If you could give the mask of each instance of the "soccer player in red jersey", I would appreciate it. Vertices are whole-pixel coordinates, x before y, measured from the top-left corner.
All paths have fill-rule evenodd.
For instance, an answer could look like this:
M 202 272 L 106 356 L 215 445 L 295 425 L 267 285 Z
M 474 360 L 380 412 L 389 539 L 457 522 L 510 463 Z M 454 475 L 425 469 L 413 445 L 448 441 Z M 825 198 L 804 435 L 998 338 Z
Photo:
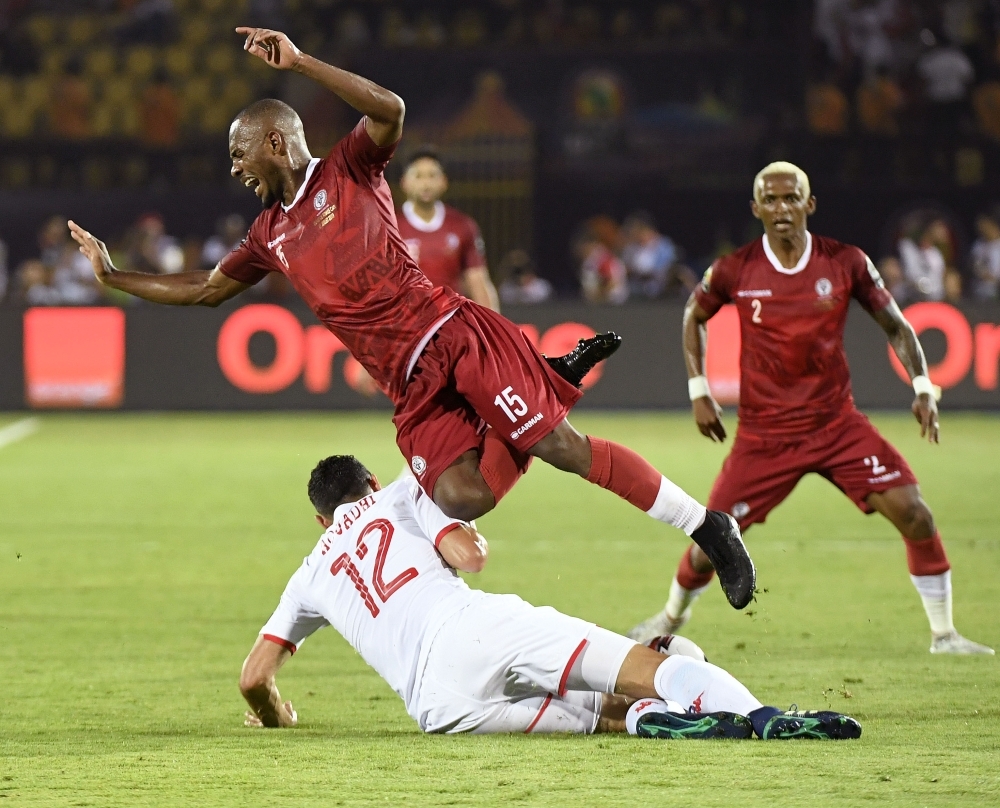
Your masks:
M 218 306 L 276 271 L 285 275 L 321 321 L 345 345 L 395 405 L 396 442 L 422 488 L 448 516 L 468 521 L 489 511 L 507 493 L 535 457 L 614 492 L 649 515 L 682 529 L 709 554 L 731 605 L 740 609 L 751 600 L 755 574 L 735 521 L 726 514 L 710 512 L 627 447 L 578 433 L 565 418 L 581 394 L 578 385 L 587 370 L 618 347 L 615 335 L 589 340 L 565 357 L 546 361 L 511 321 L 445 288 L 433 286 L 417 267 L 399 234 L 391 194 L 382 173 L 401 136 L 404 113 L 403 100 L 378 85 L 302 53 L 282 32 L 242 27 L 246 51 L 278 69 L 293 69 L 333 92 L 364 115 L 356 127 L 322 159 L 310 155 L 299 117 L 288 105 L 270 98 L 253 103 L 237 116 L 230 129 L 231 174 L 258 195 L 266 209 L 253 223 L 245 240 L 211 270 L 157 276 L 118 271 L 103 244 L 73 222 L 70 230 L 103 284 L 157 303 Z
M 854 406 L 843 334 L 851 298 L 857 300 L 885 331 L 895 352 L 912 379 L 915 395 L 911 409 L 928 441 L 938 443 L 938 410 L 921 345 L 868 257 L 860 249 L 809 233 L 806 221 L 817 207 L 805 172 L 790 163 L 773 163 L 760 172 L 754 182 L 753 214 L 764 224 L 764 237 L 715 262 L 689 300 L 684 317 L 683 344 L 695 419 L 702 435 L 721 442 L 726 436 L 719 408 L 710 393 L 705 376 L 705 324 L 727 302 L 737 305 L 742 335 L 739 426 L 734 445 L 711 492 L 708 507 L 733 514 L 744 530 L 765 518 L 809 471 L 819 473 L 840 489 L 866 514 L 880 512 L 902 533 L 912 580 L 922 599 L 932 631 L 931 653 L 978 654 L 994 652 L 959 635 L 953 626 L 950 566 L 932 515 L 905 460 Z M 712 579 L 713 565 L 696 546 L 683 555 L 664 610 L 633 629 L 634 639 L 673 632 L 690 618 L 692 604 Z
M 400 186 L 408 199 L 397 213 L 399 231 L 411 255 L 421 270 L 435 286 L 444 286 L 463 294 L 483 306 L 499 312 L 499 297 L 488 272 L 483 240 L 475 220 L 440 200 L 448 188 L 448 179 L 438 154 L 428 147 L 411 154 L 403 170 Z

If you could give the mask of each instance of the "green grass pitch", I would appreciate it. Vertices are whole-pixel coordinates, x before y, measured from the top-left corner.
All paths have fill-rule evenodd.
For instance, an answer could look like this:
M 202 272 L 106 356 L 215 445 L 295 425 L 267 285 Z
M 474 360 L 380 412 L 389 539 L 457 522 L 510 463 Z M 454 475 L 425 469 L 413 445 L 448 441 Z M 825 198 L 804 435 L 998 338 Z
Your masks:
M 288 579 L 319 535 L 304 491 L 309 470 L 324 453 L 354 452 L 385 480 L 394 478 L 401 466 L 387 415 L 44 415 L 38 433 L 0 450 L 0 806 L 626 805 L 1000 805 L 1000 659 L 931 657 L 925 617 L 906 573 L 903 544 L 883 519 L 863 516 L 823 479 L 808 477 L 767 524 L 748 533 L 764 593 L 746 614 L 731 610 L 716 586 L 704 597 L 686 633 L 767 703 L 845 710 L 862 720 L 865 735 L 858 743 L 659 742 L 620 737 L 429 737 L 421 735 L 396 697 L 332 630 L 320 632 L 289 664 L 278 683 L 300 712 L 300 727 L 291 731 L 245 730 L 236 682 L 242 660 Z M 680 532 L 659 524 L 584 482 L 537 464 L 496 511 L 479 521 L 493 548 L 489 567 L 474 584 L 493 591 L 511 592 L 622 631 L 661 606 L 684 541 Z M 1000 418 L 946 413 L 940 447 L 923 445 L 909 416 L 875 416 L 876 423 L 911 461 L 937 518 L 954 567 L 956 623 L 972 639 L 1000 647 L 1000 461 Z M 692 493 L 704 499 L 727 449 L 701 439 L 687 415 L 578 415 L 576 426 L 636 448 Z

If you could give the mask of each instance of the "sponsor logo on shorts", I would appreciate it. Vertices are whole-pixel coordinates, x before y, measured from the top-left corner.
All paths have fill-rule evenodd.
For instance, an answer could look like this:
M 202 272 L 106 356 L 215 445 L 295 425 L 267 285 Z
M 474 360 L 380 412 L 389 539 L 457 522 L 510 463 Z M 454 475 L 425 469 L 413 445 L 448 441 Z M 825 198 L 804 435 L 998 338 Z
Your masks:
M 543 414 L 539 412 L 521 426 L 510 433 L 511 440 L 517 440 L 522 435 L 532 428 L 544 418 Z
M 422 475 L 426 469 L 426 462 L 424 458 L 420 456 L 413 456 L 411 463 L 412 472 L 416 475 Z
M 900 477 L 901 475 L 901 471 L 897 470 L 892 472 L 868 479 L 868 484 L 879 484 L 891 481 Z
M 732 508 L 731 513 L 737 520 L 741 520 L 746 516 L 747 516 L 750 510 L 748 503 L 740 501 L 736 503 Z
M 313 202 L 314 209 L 318 211 L 325 207 L 327 200 L 327 192 L 321 189 L 315 196 Z
M 831 296 L 833 289 L 832 281 L 824 277 L 816 281 L 815 290 L 818 296 L 822 298 L 826 298 Z

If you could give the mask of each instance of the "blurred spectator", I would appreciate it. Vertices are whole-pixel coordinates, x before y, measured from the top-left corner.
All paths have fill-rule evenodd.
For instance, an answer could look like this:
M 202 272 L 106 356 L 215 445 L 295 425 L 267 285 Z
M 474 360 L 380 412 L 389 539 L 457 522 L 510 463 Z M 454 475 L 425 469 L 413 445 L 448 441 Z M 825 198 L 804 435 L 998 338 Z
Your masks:
M 216 233 L 205 241 L 201 254 L 201 263 L 204 268 L 213 268 L 230 252 L 237 247 L 247 233 L 247 225 L 245 219 L 239 214 L 235 213 L 219 218 L 216 223 Z
M 686 296 L 696 286 L 697 278 L 689 268 L 679 263 L 677 248 L 669 238 L 659 232 L 652 218 L 648 213 L 640 211 L 632 214 L 624 221 L 622 228 L 624 246 L 621 254 L 628 274 L 630 293 L 635 296 L 650 298 L 659 298 L 669 291 L 680 293 Z
M 503 304 L 535 304 L 547 301 L 552 296 L 552 287 L 550 283 L 536 274 L 536 265 L 527 252 L 521 249 L 516 249 L 509 252 L 500 265 L 500 275 L 505 278 L 499 288 L 499 294 Z
M 963 51 L 951 45 L 938 44 L 935 35 L 926 29 L 922 34 L 922 40 L 931 48 L 917 61 L 917 71 L 925 84 L 925 94 L 930 104 L 931 128 L 940 136 L 947 136 L 955 131 L 965 108 L 967 91 L 975 76 L 973 65 Z
M 913 293 L 909 284 L 906 279 L 900 260 L 894 256 L 890 256 L 883 259 L 879 264 L 878 269 L 887 289 L 896 301 L 902 305 L 913 297 Z
M 993 300 L 1000 297 L 1000 216 L 995 214 L 989 215 L 984 214 L 977 218 L 976 225 L 978 236 L 971 249 L 971 261 L 975 283 L 973 291 L 976 298 L 984 300 Z
M 90 263 L 80 252 L 70 237 L 66 217 L 54 216 L 46 221 L 39 233 L 38 239 L 40 250 L 40 258 L 27 260 L 19 269 L 19 284 L 22 297 L 29 305 L 87 305 L 97 301 L 101 293 Z
M 946 223 L 940 219 L 933 219 L 924 228 L 900 240 L 899 245 L 900 258 L 905 278 L 921 299 L 939 301 L 946 297 L 946 274 L 957 274 L 949 260 L 952 253 L 950 232 Z M 954 289 L 955 282 L 952 278 L 949 288 Z
M 6 294 L 8 283 L 8 257 L 9 255 L 6 243 L 0 240 L 0 302 L 2 302 Z
M 182 271 L 184 264 L 184 253 L 176 239 L 166 234 L 164 222 L 159 213 L 147 213 L 140 217 L 127 237 L 127 265 L 130 270 L 152 274 L 171 274 Z
M 626 268 L 590 226 L 583 225 L 573 238 L 573 251 L 580 264 L 579 272 L 581 285 L 584 296 L 589 302 L 598 303 L 623 304 L 627 299 L 629 293 Z
M 141 0 L 131 5 L 117 33 L 121 41 L 135 43 L 166 44 L 173 38 L 176 27 L 176 14 L 172 0 Z
M 995 141 L 1000 141 L 1000 81 L 992 80 L 982 84 L 975 89 L 972 97 L 973 105 L 980 131 L 988 137 Z

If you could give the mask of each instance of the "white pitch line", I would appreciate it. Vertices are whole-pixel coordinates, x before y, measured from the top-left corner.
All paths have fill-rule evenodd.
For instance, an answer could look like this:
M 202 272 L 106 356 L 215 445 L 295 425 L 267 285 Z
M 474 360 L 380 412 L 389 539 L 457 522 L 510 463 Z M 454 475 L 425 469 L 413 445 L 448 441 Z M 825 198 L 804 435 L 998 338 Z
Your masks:
M 28 437 L 40 429 L 40 420 L 36 417 L 29 417 L 0 428 L 0 449 L 8 445 Z

